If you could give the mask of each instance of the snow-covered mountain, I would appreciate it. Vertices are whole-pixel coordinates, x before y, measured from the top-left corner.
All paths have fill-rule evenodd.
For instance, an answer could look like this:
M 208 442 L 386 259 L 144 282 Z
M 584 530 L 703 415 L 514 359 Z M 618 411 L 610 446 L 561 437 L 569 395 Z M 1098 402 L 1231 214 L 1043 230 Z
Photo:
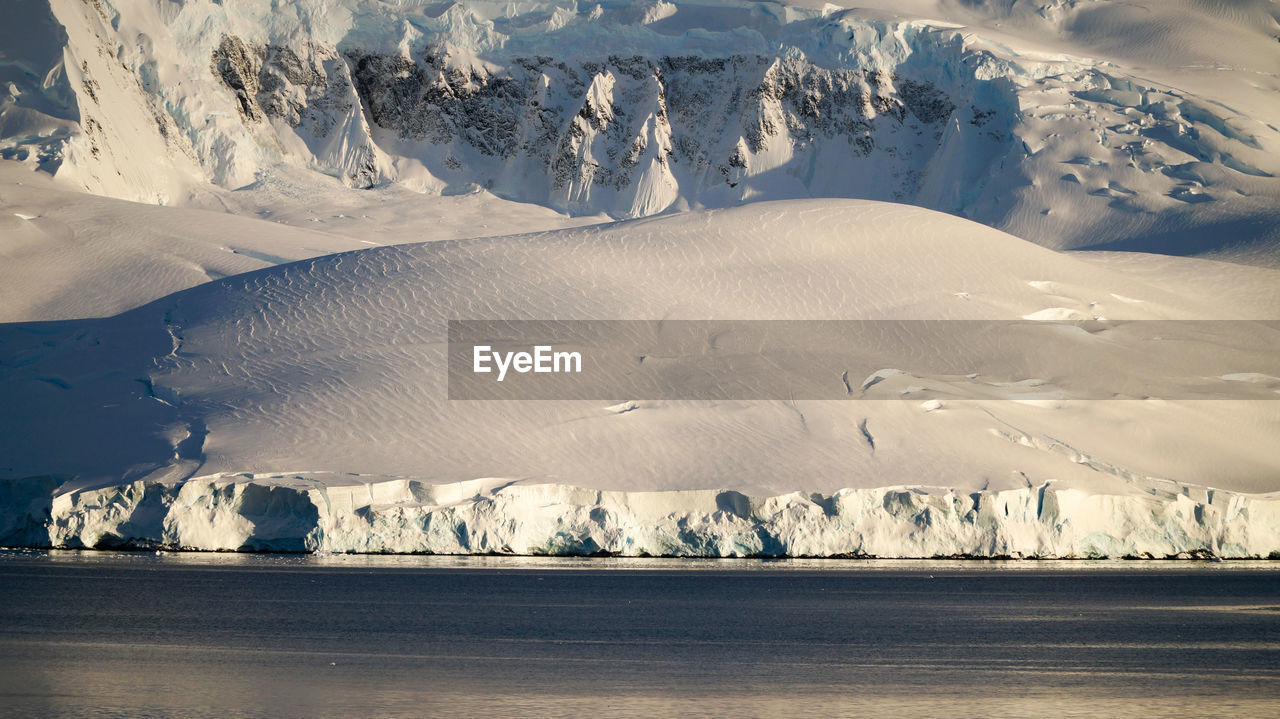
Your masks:
M 1279 342 L 1280 262 L 1280 9 L 1265 0 L 1176 0 L 1138 5 L 1120 0 L 876 0 L 860 8 L 773 2 L 382 2 L 378 0 L 10 0 L 0 39 L 0 544 L 357 551 L 938 556 L 1275 556 L 1280 550 L 1280 401 Z M 458 401 L 445 391 L 448 320 L 1000 320 L 1030 325 L 1021 337 L 973 336 L 971 371 L 942 375 L 927 366 L 928 333 L 895 338 L 919 349 L 870 374 L 817 371 L 808 380 L 861 399 Z M 1232 319 L 1160 336 L 1038 322 Z M 1151 383 L 1101 399 L 1072 380 L 1087 372 L 1150 377 Z M 1078 344 L 1084 364 L 1030 376 L 1005 361 L 1061 352 L 1068 366 Z M 872 342 L 835 353 L 835 361 L 872 362 L 885 348 Z M 1140 249 L 1165 253 L 1067 252 L 1072 248 Z
M 502 197 L 545 205 L 570 213 L 636 217 L 689 207 L 722 207 L 760 199 L 843 197 L 898 201 L 955 213 L 1055 248 L 1118 246 L 1188 253 L 1274 241 L 1280 192 L 1280 104 L 1276 100 L 1278 12 L 1272 2 L 1167 3 L 1141 25 L 1114 2 L 888 3 L 882 11 L 747 2 L 633 3 L 526 2 L 386 3 L 363 0 L 309 0 L 297 3 L 21 0 L 4 68 L 11 91 L 3 106 L 3 152 L 100 193 L 153 202 L 180 202 L 203 180 L 230 188 L 246 185 L 282 163 L 308 167 L 360 188 L 390 182 L 450 194 L 481 186 Z
M 693 554 L 792 551 L 807 554 L 1172 554 L 1199 549 L 1234 556 L 1265 556 L 1276 548 L 1275 499 L 1280 402 L 1257 399 L 1280 390 L 1274 360 L 1195 336 L 1175 340 L 1185 355 L 1207 346 L 1236 371 L 1209 381 L 1214 400 L 1187 397 L 1083 399 L 1062 379 L 998 375 L 999 356 L 1032 356 L 1043 334 L 976 342 L 986 353 L 969 375 L 943 380 L 926 371 L 930 334 L 908 340 L 924 354 L 866 380 L 866 398 L 828 401 L 670 401 L 626 396 L 596 401 L 455 401 L 446 393 L 446 322 L 451 319 L 731 318 L 780 319 L 989 319 L 1078 315 L 1133 319 L 1268 318 L 1233 295 L 1139 280 L 955 217 L 902 205 L 859 201 L 793 200 L 528 235 L 378 247 L 270 267 L 203 284 L 109 318 L 0 325 L 0 404 L 6 408 L 0 471 L 12 477 L 55 475 L 61 479 L 6 484 L 7 541 L 98 546 L 122 543 L 217 548 L 263 547 L 377 551 L 603 551 Z M 1101 342 L 1155 377 L 1179 367 L 1158 365 L 1144 338 L 1109 332 L 1078 337 L 1081 353 Z M 1273 322 L 1249 322 L 1249 334 L 1275 345 Z M 849 362 L 878 354 L 873 346 L 850 349 Z M 987 400 L 970 400 L 958 384 L 982 388 Z M 1261 285 L 1274 287 L 1276 271 L 1262 271 Z M 815 379 L 839 388 L 841 375 Z

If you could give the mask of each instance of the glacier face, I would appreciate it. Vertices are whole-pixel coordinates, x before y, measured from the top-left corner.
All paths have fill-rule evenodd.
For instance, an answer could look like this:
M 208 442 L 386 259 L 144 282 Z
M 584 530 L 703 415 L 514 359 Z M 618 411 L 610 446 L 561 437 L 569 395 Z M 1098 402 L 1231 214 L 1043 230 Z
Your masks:
M 722 557 L 775 556 L 924 558 L 957 556 L 1061 558 L 1215 556 L 1230 558 L 1273 558 L 1280 555 L 1280 499 L 1183 486 L 1122 495 L 1095 494 L 1052 485 L 970 493 L 922 486 L 843 490 L 830 495 L 793 493 L 767 498 L 720 490 L 653 492 L 600 491 L 561 485 L 478 480 L 442 486 L 401 478 L 343 484 L 298 475 L 201 476 L 175 485 L 141 481 L 96 489 L 57 493 L 50 478 L 12 480 L 1 483 L 0 545 L 72 548 L 161 548 L 216 551 L 294 551 L 321 552 Z
M 1280 138 L 1275 120 L 1113 62 L 988 39 L 984 29 L 872 10 L 806 9 L 771 3 L 467 3 L 386 5 L 349 0 L 311 0 L 282 9 L 266 3 L 51 2 L 68 58 L 31 60 L 31 65 L 54 64 L 51 83 L 27 82 L 8 100 L 4 152 L 104 193 L 150 201 L 174 200 L 182 176 L 239 188 L 284 162 L 333 175 L 358 188 L 393 182 L 434 192 L 465 192 L 481 186 L 507 198 L 543 204 L 571 213 L 635 217 L 689 207 L 721 207 L 759 199 L 846 197 L 899 201 L 952 212 L 1058 248 L 1161 241 L 1183 252 L 1226 240 L 1196 236 L 1196 226 L 1231 227 L 1230 243 L 1270 236 L 1268 226 L 1249 221 L 1275 206 Z M 1059 4 L 1036 19 L 1044 33 L 1075 27 L 1075 6 Z M 142 142 L 154 158 L 146 162 L 128 152 Z
M 596 489 L 735 489 L 765 497 L 799 488 L 830 493 L 846 487 L 929 484 L 1006 489 L 1053 480 L 1104 489 L 1133 477 L 1155 477 L 1243 492 L 1273 491 L 1280 459 L 1272 448 L 1280 423 L 1280 402 L 1254 401 L 1280 385 L 1216 380 L 1213 392 L 1239 401 L 1084 400 L 1069 378 L 1037 377 L 1003 359 L 1044 351 L 1034 330 L 1013 345 L 988 341 L 956 377 L 930 370 L 931 334 L 914 334 L 922 355 L 886 366 L 876 346 L 851 348 L 847 368 L 897 369 L 857 401 L 687 402 L 605 396 L 598 401 L 460 402 L 448 400 L 446 352 L 449 319 L 757 318 L 762 319 L 1011 319 L 1053 311 L 1119 319 L 1218 318 L 1246 311 L 1216 297 L 1185 297 L 951 216 L 905 206 L 854 200 L 768 203 L 531 235 L 383 247 L 321 257 L 212 281 L 110 318 L 0 326 L 0 403 L 16 432 L 0 433 L 1 470 L 9 476 L 72 475 L 92 483 L 186 478 L 223 472 L 305 469 L 416 477 L 440 484 L 489 476 L 529 478 Z M 1107 334 L 1106 345 L 1125 349 L 1104 364 L 1126 374 L 1140 357 L 1159 387 L 1161 371 L 1138 334 Z M 1218 352 L 1234 371 L 1277 375 L 1267 357 L 1233 348 Z M 843 389 L 840 369 L 832 366 L 811 381 Z M 1249 325 L 1260 340 L 1274 336 L 1273 327 Z M 1142 427 L 1148 441 L 1132 442 L 1127 427 Z M 608 408 L 627 400 L 637 407 L 622 414 Z M 956 400 L 955 392 L 992 401 Z

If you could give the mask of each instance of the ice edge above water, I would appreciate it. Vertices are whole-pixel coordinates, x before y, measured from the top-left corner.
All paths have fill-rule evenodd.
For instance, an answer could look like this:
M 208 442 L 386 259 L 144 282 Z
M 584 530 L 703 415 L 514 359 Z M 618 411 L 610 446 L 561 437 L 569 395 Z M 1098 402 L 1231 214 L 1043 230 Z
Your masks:
M 299 477 L 267 479 L 216 475 L 174 484 L 139 481 L 105 488 L 58 493 L 56 478 L 38 477 L 0 482 L 0 545 L 18 547 L 175 549 L 209 551 L 733 557 L 757 556 L 923 558 L 951 557 L 1152 558 L 1180 557 L 1273 558 L 1280 556 L 1280 498 L 1184 487 L 1181 493 L 1110 495 L 1045 485 L 1008 490 L 965 493 L 943 488 L 899 487 L 842 490 L 830 495 L 792 493 L 763 499 L 728 490 L 645 492 L 600 491 L 555 484 L 519 484 L 499 479 L 439 485 L 404 479 L 334 486 Z

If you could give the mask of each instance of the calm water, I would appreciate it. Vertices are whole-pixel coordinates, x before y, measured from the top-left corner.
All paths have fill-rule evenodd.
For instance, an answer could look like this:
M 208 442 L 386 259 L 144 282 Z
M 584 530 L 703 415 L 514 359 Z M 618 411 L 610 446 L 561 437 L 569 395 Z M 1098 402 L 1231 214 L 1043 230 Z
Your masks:
M 1271 716 L 1280 715 L 1280 563 L 1142 563 L 812 562 L 272 556 L 0 552 L 0 714 L 25 717 L 478 716 L 923 716 Z

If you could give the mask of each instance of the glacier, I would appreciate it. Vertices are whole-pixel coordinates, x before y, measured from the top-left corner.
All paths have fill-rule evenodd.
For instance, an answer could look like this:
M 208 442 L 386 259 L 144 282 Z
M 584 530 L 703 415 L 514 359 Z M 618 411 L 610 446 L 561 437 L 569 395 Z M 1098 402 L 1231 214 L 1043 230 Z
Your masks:
M 1053 485 L 971 493 L 936 487 L 890 487 L 842 490 L 830 495 L 793 493 L 770 497 L 754 497 L 732 490 L 645 492 L 604 491 L 554 484 L 529 484 L 491 479 L 439 485 L 408 479 L 352 480 L 301 474 L 203 476 L 174 484 L 141 481 L 90 490 L 57 492 L 52 477 L 2 483 L 0 546 L 366 553 L 669 556 L 673 557 L 1092 558 L 1280 558 L 1280 497 L 1250 495 L 1182 486 L 1129 495 L 1094 494 Z
M 145 2 L 22 0 L 19 6 L 42 47 L 64 47 L 62 55 L 21 47 L 9 98 L 0 102 L 2 154 L 97 193 L 156 203 L 201 202 L 206 182 L 230 189 L 248 186 L 288 165 L 335 177 L 356 188 L 396 184 L 435 194 L 480 190 L 582 216 L 640 217 L 690 208 L 725 207 L 762 199 L 845 197 L 903 202 L 957 214 L 1054 248 L 1104 247 L 1193 253 L 1274 240 L 1280 149 L 1269 64 L 1218 66 L 1209 80 L 1196 63 L 1165 67 L 1121 56 L 1067 52 L 1074 29 L 1103 11 L 1086 3 L 1049 2 L 1029 15 L 1018 5 L 1003 16 L 983 4 L 924 3 L 914 9 L 805 7 L 776 3 L 613 3 L 543 2 L 372 3 L 359 0 L 306 0 L 283 10 L 268 2 Z M 1227 36 L 1244 48 L 1264 47 L 1266 19 L 1252 16 L 1224 30 L 1206 10 L 1206 36 L 1194 48 Z
M 1081 399 L 1066 378 L 1001 377 L 999 357 L 1033 355 L 1038 335 L 987 346 L 982 375 L 933 377 L 910 356 L 863 379 L 834 372 L 813 380 L 861 388 L 862 400 L 662 401 L 637 397 L 603 400 L 451 401 L 445 391 L 447 322 L 450 318 L 886 318 L 1014 319 L 1045 312 L 1127 320 L 1240 318 L 1259 341 L 1275 344 L 1273 314 L 1224 290 L 1179 293 L 942 213 L 886 203 L 808 200 L 779 202 L 515 236 L 370 248 L 273 266 L 208 282 L 106 318 L 0 324 L 0 403 L 8 412 L 0 445 L 3 545 L 281 551 L 861 556 L 1272 556 L 1280 530 L 1275 490 L 1280 402 L 1258 399 L 1278 389 L 1271 358 L 1211 344 L 1236 371 L 1212 381 L 1217 401 L 1188 396 Z M 1158 366 L 1141 339 L 1119 333 L 1103 340 L 1124 350 L 1111 361 L 1142 361 L 1153 378 L 1180 368 Z M 983 387 L 983 400 L 956 396 L 956 384 Z M 1274 272 L 1257 270 L 1258 289 L 1274 287 Z M 919 362 L 927 365 L 931 340 L 922 336 Z
M 1178 385 L 1187 362 L 1158 360 L 1134 334 L 1076 337 L 1114 344 L 1099 373 L 1148 371 L 1153 383 L 1092 400 L 1066 375 L 1031 376 L 1007 360 L 1046 351 L 1032 331 L 1009 346 L 978 338 L 970 374 L 929 371 L 930 338 L 918 336 L 919 352 L 866 372 L 815 371 L 814 382 L 858 395 L 849 401 L 671 401 L 619 394 L 588 401 L 451 402 L 444 384 L 446 322 L 466 319 L 893 319 L 1018 321 L 1181 320 L 1241 322 L 1257 343 L 1276 346 L 1280 199 L 1279 10 L 1260 0 L 1161 3 L 1139 18 L 1127 3 L 871 0 L 858 8 L 728 0 L 679 2 L 268 0 L 11 0 L 0 34 L 0 374 L 0 545 L 265 551 L 768 556 L 1276 557 L 1280 406 L 1273 358 L 1208 333 L 1190 338 L 1187 354 L 1213 352 L 1226 366 Z M 1158 250 L 1164 257 L 1058 249 Z

